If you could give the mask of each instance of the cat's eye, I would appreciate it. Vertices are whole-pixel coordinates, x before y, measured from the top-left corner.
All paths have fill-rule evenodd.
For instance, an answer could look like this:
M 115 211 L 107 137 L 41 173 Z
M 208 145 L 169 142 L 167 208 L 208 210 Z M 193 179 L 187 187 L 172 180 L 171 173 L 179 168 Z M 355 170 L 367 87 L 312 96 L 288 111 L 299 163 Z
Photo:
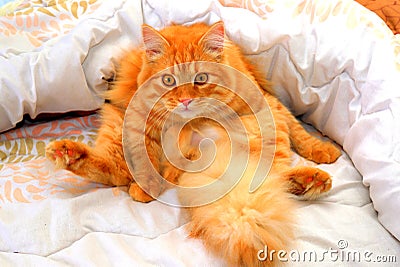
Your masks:
M 173 76 L 169 74 L 166 74 L 162 76 L 162 81 L 164 85 L 168 86 L 172 86 L 176 85 L 176 81 L 174 77 L 175 76 Z
M 205 73 L 201 73 L 197 74 L 194 80 L 194 83 L 198 85 L 202 85 L 206 83 L 208 80 L 208 75 Z

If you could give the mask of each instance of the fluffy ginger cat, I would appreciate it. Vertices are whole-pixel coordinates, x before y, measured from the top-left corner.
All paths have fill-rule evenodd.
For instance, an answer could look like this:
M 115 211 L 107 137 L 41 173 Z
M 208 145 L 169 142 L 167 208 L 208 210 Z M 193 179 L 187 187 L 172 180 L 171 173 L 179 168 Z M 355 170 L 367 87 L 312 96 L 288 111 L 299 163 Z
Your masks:
M 328 142 L 324 142 L 309 134 L 280 101 L 269 92 L 268 85 L 241 53 L 239 48 L 226 38 L 223 22 L 218 22 L 214 25 L 196 24 L 189 26 L 174 25 L 158 31 L 144 24 L 142 28 L 144 49 L 138 48 L 130 51 L 122 57 L 113 88 L 105 94 L 109 102 L 103 105 L 101 112 L 102 122 L 94 148 L 68 140 L 53 141 L 46 148 L 46 156 L 59 167 L 67 169 L 91 181 L 114 186 L 128 185 L 129 194 L 136 201 L 149 202 L 163 191 L 162 181 L 149 176 L 144 186 L 145 191 L 135 182 L 125 160 L 122 145 L 122 132 L 125 113 L 131 99 L 138 89 L 150 79 L 155 79 L 159 86 L 163 86 L 169 90 L 154 107 L 148 119 L 145 133 L 148 156 L 154 167 L 167 181 L 189 187 L 203 185 L 218 178 L 226 167 L 226 155 L 232 154 L 232 147 L 225 144 L 230 138 L 219 124 L 209 119 L 194 119 L 185 126 L 179 136 L 179 142 L 183 155 L 190 159 L 195 159 L 199 156 L 198 139 L 211 131 L 214 136 L 217 152 L 215 160 L 208 169 L 197 173 L 186 173 L 170 164 L 163 155 L 160 139 L 161 121 L 172 111 L 182 118 L 199 117 L 210 107 L 202 100 L 206 96 L 226 104 L 239 115 L 249 137 L 250 156 L 249 164 L 240 181 L 227 195 L 209 204 L 187 209 L 190 215 L 189 229 L 191 237 L 202 239 L 207 249 L 224 258 L 231 266 L 253 266 L 274 264 L 268 261 L 262 262 L 257 259 L 257 252 L 266 245 L 271 249 L 286 249 L 292 237 L 295 203 L 290 194 L 298 195 L 308 199 L 314 199 L 331 188 L 331 179 L 328 173 L 313 167 L 291 167 L 291 148 L 305 158 L 318 163 L 332 163 L 340 156 L 340 150 Z M 253 193 L 249 193 L 248 186 L 252 178 L 260 151 L 260 142 L 264 142 L 248 104 L 233 92 L 219 87 L 208 81 L 222 76 L 197 64 L 186 74 L 193 82 L 181 86 L 177 80 L 181 64 L 196 64 L 196 62 L 209 62 L 231 67 L 246 76 L 258 90 L 270 107 L 275 127 L 275 139 L 269 141 L 276 147 L 270 173 L 262 185 Z M 179 198 L 188 201 L 197 197 L 178 191 Z M 134 162 L 135 168 L 140 169 L 141 162 Z M 164 70 L 164 76 L 156 75 Z M 165 74 L 165 69 L 170 69 L 170 73 Z

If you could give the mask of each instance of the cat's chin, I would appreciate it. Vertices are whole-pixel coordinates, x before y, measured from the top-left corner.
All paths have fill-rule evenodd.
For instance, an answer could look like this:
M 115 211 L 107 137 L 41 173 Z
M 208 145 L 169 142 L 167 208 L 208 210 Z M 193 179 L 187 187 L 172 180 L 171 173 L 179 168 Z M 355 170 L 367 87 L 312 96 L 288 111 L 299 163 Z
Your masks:
M 177 117 L 181 119 L 186 120 L 193 119 L 200 116 L 201 114 L 192 110 L 174 110 L 173 114 Z

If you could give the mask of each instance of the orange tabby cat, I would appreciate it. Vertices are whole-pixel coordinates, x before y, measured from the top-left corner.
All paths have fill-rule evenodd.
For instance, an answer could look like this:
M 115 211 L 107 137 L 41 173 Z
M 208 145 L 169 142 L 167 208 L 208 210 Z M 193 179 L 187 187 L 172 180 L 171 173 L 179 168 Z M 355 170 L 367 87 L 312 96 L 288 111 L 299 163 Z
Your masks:
M 289 242 L 292 232 L 292 211 L 295 206 L 287 192 L 313 199 L 331 188 L 331 180 L 329 174 L 319 169 L 311 167 L 290 167 L 291 159 L 291 147 L 302 156 L 318 163 L 332 163 L 339 157 L 340 151 L 329 142 L 323 142 L 307 133 L 289 111 L 274 96 L 261 89 L 260 85 L 267 86 L 251 64 L 247 62 L 236 45 L 224 37 L 224 27 L 222 21 L 211 26 L 196 24 L 188 27 L 176 25 L 157 31 L 145 24 L 142 29 L 144 48 L 130 51 L 121 60 L 113 88 L 106 95 L 110 102 L 104 105 L 101 111 L 102 120 L 95 146 L 91 147 L 84 144 L 67 140 L 56 141 L 49 144 L 46 150 L 47 157 L 59 166 L 93 181 L 110 185 L 128 185 L 130 194 L 134 200 L 146 202 L 154 199 L 139 187 L 130 173 L 124 158 L 122 147 L 122 129 L 125 112 L 132 97 L 140 86 L 144 84 L 151 78 L 159 85 L 170 89 L 154 107 L 147 121 L 146 136 L 146 147 L 151 163 L 169 182 L 178 182 L 186 186 L 202 185 L 208 181 L 218 179 L 218 175 L 225 169 L 225 153 L 229 155 L 231 147 L 225 145 L 227 137 L 219 125 L 213 123 L 209 120 L 194 120 L 185 127 L 180 136 L 179 142 L 187 157 L 193 159 L 197 157 L 193 135 L 201 136 L 210 129 L 217 134 L 216 141 L 218 152 L 215 162 L 205 172 L 195 173 L 184 173 L 167 162 L 163 156 L 160 140 L 161 122 L 168 113 L 175 112 L 181 108 L 182 112 L 177 114 L 183 118 L 201 116 L 204 110 L 212 108 L 202 101 L 202 97 L 209 97 L 223 102 L 239 114 L 250 137 L 250 163 L 238 185 L 228 194 L 219 200 L 207 205 L 188 209 L 191 217 L 189 225 L 192 237 L 201 238 L 209 250 L 223 257 L 231 264 L 237 266 L 254 266 L 271 263 L 258 261 L 256 253 L 266 245 L 271 249 L 284 249 Z M 230 80 L 218 74 L 224 70 L 199 69 L 197 62 L 210 62 L 228 66 L 242 73 L 259 89 L 270 107 L 276 127 L 275 140 L 270 141 L 277 147 L 270 174 L 261 187 L 251 195 L 248 191 L 248 184 L 254 173 L 254 160 L 260 152 L 259 145 L 262 139 L 248 105 L 235 93 L 206 82 L 213 77 Z M 181 86 L 176 81 L 182 63 L 195 65 L 186 75 L 190 75 L 192 82 Z M 149 177 L 144 188 L 155 198 L 162 190 L 162 184 L 156 179 Z M 181 192 L 179 196 L 183 201 L 194 197 Z M 136 168 L 140 168 L 142 162 L 134 162 Z M 253 105 L 261 100 L 253 98 Z M 164 70 L 162 77 L 156 75 Z M 164 74 L 169 67 L 170 73 Z

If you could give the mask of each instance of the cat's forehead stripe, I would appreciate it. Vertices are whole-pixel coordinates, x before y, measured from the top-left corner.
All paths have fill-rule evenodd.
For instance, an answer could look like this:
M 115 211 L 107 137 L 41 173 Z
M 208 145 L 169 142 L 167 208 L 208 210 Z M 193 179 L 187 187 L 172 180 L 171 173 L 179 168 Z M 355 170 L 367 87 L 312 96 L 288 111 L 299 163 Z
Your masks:
M 199 65 L 194 62 L 188 62 L 190 63 L 178 64 L 177 64 L 173 66 L 170 68 L 171 74 L 175 75 L 179 80 L 180 83 L 187 82 L 191 82 L 192 80 L 192 76 L 198 72 L 199 70 Z

